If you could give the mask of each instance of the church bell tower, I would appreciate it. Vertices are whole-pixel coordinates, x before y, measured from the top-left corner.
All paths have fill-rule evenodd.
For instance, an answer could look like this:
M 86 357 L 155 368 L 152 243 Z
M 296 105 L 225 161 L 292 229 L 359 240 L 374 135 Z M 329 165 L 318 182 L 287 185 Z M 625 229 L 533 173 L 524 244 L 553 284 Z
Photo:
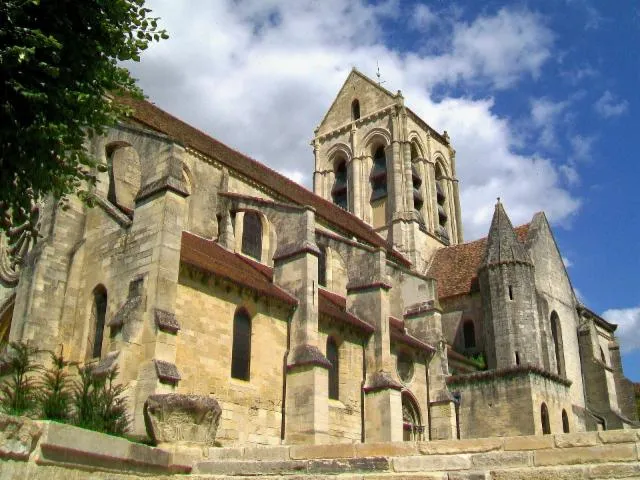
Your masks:
M 444 246 L 463 242 L 458 184 L 455 168 L 455 151 L 451 146 L 448 135 L 438 133 L 404 105 L 404 98 L 399 90 L 395 95 L 353 68 L 318 128 L 312 143 L 315 157 L 314 186 L 315 193 L 349 211 L 369 225 L 398 250 L 409 257 L 419 271 L 423 270 L 435 250 Z

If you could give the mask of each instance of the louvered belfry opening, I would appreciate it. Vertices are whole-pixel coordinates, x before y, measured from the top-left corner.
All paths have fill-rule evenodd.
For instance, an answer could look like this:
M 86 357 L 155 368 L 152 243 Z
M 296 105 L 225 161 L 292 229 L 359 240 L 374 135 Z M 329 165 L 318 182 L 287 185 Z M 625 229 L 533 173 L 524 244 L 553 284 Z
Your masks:
M 387 197 L 387 172 L 386 157 L 384 147 L 380 146 L 375 151 L 373 158 L 373 166 L 370 177 L 372 188 L 371 202 L 379 200 Z
M 347 165 L 345 160 L 339 160 L 335 169 L 335 179 L 332 192 L 333 203 L 348 211 L 348 186 Z
M 438 234 L 446 240 L 449 239 L 447 228 L 448 216 L 445 209 L 446 201 L 446 187 L 444 183 L 444 176 L 441 167 L 437 164 L 435 173 L 436 177 L 436 195 L 438 214 Z
M 422 209 L 424 204 L 424 200 L 420 188 L 422 184 L 422 179 L 416 162 L 419 157 L 418 151 L 415 144 L 413 142 L 411 145 L 411 159 L 412 179 L 413 195 L 414 205 L 414 209 L 418 215 L 418 219 L 422 219 Z

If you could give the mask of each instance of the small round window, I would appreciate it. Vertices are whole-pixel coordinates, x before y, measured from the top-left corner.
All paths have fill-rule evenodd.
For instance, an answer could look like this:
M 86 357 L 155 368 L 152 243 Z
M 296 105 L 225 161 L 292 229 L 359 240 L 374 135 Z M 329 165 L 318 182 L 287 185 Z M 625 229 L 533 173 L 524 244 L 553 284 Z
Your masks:
M 410 382 L 413 376 L 414 372 L 414 364 L 413 357 L 409 354 L 405 352 L 399 352 L 397 358 L 397 371 L 399 376 L 402 381 L 406 383 Z

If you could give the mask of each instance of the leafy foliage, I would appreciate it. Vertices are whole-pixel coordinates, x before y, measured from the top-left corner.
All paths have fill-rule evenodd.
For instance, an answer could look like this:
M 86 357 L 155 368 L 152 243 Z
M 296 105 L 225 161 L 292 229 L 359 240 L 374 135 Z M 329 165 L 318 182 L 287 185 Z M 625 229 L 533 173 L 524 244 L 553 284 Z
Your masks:
M 74 387 L 73 400 L 76 410 L 76 424 L 81 427 L 115 435 L 123 435 L 127 430 L 129 422 L 127 415 L 124 393 L 125 387 L 119 384 L 115 384 L 115 379 L 119 373 L 117 367 L 112 369 L 103 375 L 94 375 L 89 367 L 79 368 L 79 378 Z
M 34 360 L 34 356 L 40 351 L 26 344 L 15 342 L 11 342 L 6 353 L 6 359 L 8 374 L 0 385 L 0 407 L 7 413 L 15 415 L 33 414 L 37 406 L 38 395 L 37 394 L 37 383 L 35 379 L 35 375 L 41 368 Z
M 468 358 L 470 360 L 476 364 L 480 370 L 486 370 L 487 368 L 486 358 L 484 352 L 480 352 Z
M 49 351 L 52 362 L 51 368 L 44 370 L 42 379 L 39 385 L 39 397 L 42 419 L 53 420 L 63 422 L 67 422 L 70 418 L 71 394 L 71 384 L 67 369 L 72 363 L 64 359 L 62 347 L 59 355 Z
M 96 180 L 95 169 L 97 162 L 85 149 L 86 136 L 103 133 L 106 127 L 113 125 L 125 111 L 124 107 L 109 100 L 108 95 L 126 92 L 140 97 L 141 92 L 127 70 L 117 63 L 124 61 L 139 61 L 141 52 L 152 42 L 167 38 L 166 32 L 158 28 L 157 18 L 149 17 L 151 10 L 144 7 L 144 0 L 85 0 L 77 2 L 58 0 L 3 0 L 0 4 L 0 74 L 4 79 L 4 88 L 0 89 L 0 230 L 24 223 L 30 215 L 32 202 L 52 193 L 58 199 L 69 193 L 78 193 L 81 199 L 90 203 L 88 189 Z

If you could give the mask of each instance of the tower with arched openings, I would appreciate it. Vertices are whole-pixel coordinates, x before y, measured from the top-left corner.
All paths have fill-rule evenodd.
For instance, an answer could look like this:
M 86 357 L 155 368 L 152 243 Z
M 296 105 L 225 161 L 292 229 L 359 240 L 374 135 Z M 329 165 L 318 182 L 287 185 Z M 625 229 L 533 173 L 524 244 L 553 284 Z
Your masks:
M 312 142 L 315 156 L 314 192 L 355 215 L 412 260 L 419 268 L 427 264 L 433 251 L 443 246 L 459 244 L 463 241 L 458 183 L 456 172 L 455 151 L 446 132 L 437 132 L 404 103 L 402 92 L 392 93 L 353 68 L 317 129 Z

